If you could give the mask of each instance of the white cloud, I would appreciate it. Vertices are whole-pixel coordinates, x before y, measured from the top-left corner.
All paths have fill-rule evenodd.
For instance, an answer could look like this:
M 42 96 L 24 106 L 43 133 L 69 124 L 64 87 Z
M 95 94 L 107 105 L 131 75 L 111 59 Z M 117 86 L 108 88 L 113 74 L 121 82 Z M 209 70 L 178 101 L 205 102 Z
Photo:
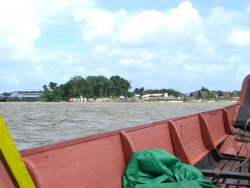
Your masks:
M 77 64 L 79 64 L 79 60 L 77 60 L 70 55 L 68 56 L 64 59 L 63 59 L 58 63 L 63 67 L 65 67 L 66 65 L 66 67 L 70 65 Z
M 111 34 L 114 27 L 114 22 L 112 13 L 111 13 L 107 11 L 90 10 L 85 12 L 88 18 L 86 20 L 82 29 L 82 32 L 84 40 L 98 39 L 103 38 L 110 37 L 110 33 Z
M 241 30 L 233 29 L 233 30 L 230 35 L 229 37 L 229 41 L 233 44 L 240 47 L 249 46 L 250 44 L 250 30 Z
M 83 39 L 86 41 L 90 41 L 98 43 L 105 41 L 116 39 L 117 31 L 122 25 L 126 20 L 128 17 L 128 13 L 123 9 L 120 10 L 116 12 L 113 12 L 96 7 L 92 7 L 94 8 L 83 9 L 79 9 L 75 11 L 74 12 L 74 19 L 78 24 L 79 22 L 82 33 Z
M 118 35 L 123 43 L 127 43 L 134 46 L 141 45 L 148 45 L 148 46 L 160 44 L 168 45 L 169 44 L 175 44 L 182 43 L 185 41 L 189 41 L 196 40 L 196 36 L 201 29 L 202 21 L 197 10 L 193 8 L 192 4 L 188 1 L 184 1 L 176 9 L 172 9 L 166 13 L 158 11 L 152 10 L 147 10 L 143 12 L 128 19 L 122 28 L 120 28 Z
M 44 68 L 41 66 L 37 65 L 33 67 L 38 71 L 42 70 Z
M 223 7 L 216 7 L 212 8 L 211 13 L 208 18 L 205 18 L 205 23 L 206 23 L 204 32 L 211 44 L 213 42 L 217 47 L 220 46 L 228 45 L 228 37 L 233 34 L 232 33 L 235 29 L 238 30 L 238 28 L 245 28 L 247 25 L 246 19 L 247 20 L 249 19 L 249 15 L 244 11 L 228 10 Z M 231 47 L 232 43 L 230 43 Z

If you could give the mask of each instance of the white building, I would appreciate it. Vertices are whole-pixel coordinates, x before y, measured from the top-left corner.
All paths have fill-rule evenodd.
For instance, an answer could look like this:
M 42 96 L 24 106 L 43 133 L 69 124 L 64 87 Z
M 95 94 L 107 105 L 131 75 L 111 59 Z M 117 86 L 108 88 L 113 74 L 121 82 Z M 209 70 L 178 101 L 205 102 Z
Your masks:
M 141 96 L 139 95 L 135 95 L 135 98 L 142 99 L 144 101 L 146 101 L 152 99 L 164 99 L 168 98 L 168 94 L 166 93 L 156 93 L 152 94 L 146 94 Z
M 14 98 L 27 99 L 40 97 L 43 93 L 44 92 L 26 92 L 28 91 L 24 92 L 20 91 L 16 91 L 10 94 L 10 98 Z

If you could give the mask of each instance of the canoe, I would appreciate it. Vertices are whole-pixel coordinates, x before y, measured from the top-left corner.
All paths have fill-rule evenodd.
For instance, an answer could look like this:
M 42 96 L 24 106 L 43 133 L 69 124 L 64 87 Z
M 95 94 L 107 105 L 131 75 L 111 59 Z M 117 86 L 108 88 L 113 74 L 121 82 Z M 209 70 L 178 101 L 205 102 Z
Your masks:
M 241 95 L 237 103 L 223 108 L 153 122 L 134 127 L 114 131 L 70 140 L 25 150 L 17 151 L 15 145 L 8 132 L 7 127 L 0 116 L 0 187 L 21 187 L 28 188 L 32 187 L 43 188 L 80 188 L 78 187 L 118 188 L 123 186 L 123 177 L 125 170 L 134 154 L 142 150 L 144 151 L 158 149 L 178 158 L 182 163 L 195 167 L 204 174 L 205 178 L 215 185 L 223 187 L 250 187 L 250 174 L 248 158 L 250 147 L 247 139 L 239 141 L 239 136 L 235 137 L 233 130 L 243 130 L 250 127 L 246 125 L 250 116 L 250 74 L 245 77 L 242 84 Z

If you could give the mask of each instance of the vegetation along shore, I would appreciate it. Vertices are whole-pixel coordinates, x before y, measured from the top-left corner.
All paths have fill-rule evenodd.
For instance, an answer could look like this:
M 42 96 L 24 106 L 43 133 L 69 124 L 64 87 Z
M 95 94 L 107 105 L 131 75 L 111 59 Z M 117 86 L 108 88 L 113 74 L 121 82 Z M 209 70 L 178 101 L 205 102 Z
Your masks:
M 80 99 L 87 102 L 93 101 L 122 102 L 130 102 L 134 101 L 139 102 L 164 102 L 173 101 L 196 102 L 208 102 L 229 101 L 237 101 L 240 95 L 240 91 L 225 92 L 223 91 L 211 91 L 207 88 L 203 87 L 199 90 L 186 94 L 176 90 L 172 89 L 144 89 L 144 87 L 139 88 L 135 88 L 134 91 L 129 91 L 132 87 L 131 82 L 117 75 L 107 78 L 101 75 L 102 76 L 88 76 L 85 78 L 78 76 L 72 77 L 69 81 L 64 84 L 59 85 L 55 82 L 51 82 L 47 85 L 43 85 L 43 91 L 30 91 L 25 93 L 39 93 L 38 97 L 25 97 L 12 96 L 12 92 L 9 93 L 5 92 L 0 95 L 0 102 L 17 101 L 33 101 L 54 102 L 69 101 L 70 98 L 72 102 L 73 101 L 80 101 Z

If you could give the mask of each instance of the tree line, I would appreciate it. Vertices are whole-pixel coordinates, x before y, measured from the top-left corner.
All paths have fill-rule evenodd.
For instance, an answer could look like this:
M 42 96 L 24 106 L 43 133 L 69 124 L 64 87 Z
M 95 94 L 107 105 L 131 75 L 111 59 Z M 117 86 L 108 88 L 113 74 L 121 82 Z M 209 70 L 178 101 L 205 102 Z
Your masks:
M 51 82 L 47 85 L 43 85 L 43 89 L 44 89 L 42 98 L 38 98 L 35 100 L 49 101 L 58 102 L 56 101 L 66 100 L 69 98 L 73 97 L 73 98 L 81 96 L 85 98 L 89 98 L 88 97 L 96 99 L 97 98 L 110 98 L 108 97 L 116 98 L 120 96 L 132 97 L 136 94 L 142 95 L 146 94 L 161 93 L 166 93 L 170 96 L 171 95 L 175 97 L 179 97 L 181 96 L 186 97 L 187 95 L 173 89 L 144 89 L 144 87 L 139 88 L 135 88 L 134 91 L 130 92 L 129 91 L 132 87 L 131 82 L 117 75 L 107 78 L 101 75 L 102 76 L 89 76 L 85 78 L 78 76 L 72 77 L 69 81 L 64 84 L 59 85 L 55 82 Z M 197 91 L 207 91 L 208 94 L 208 98 L 214 98 L 216 92 L 208 89 L 204 87 Z M 232 92 L 232 97 L 239 97 L 241 92 L 236 90 Z M 8 98 L 11 93 L 5 92 L 1 94 Z
M 82 96 L 86 98 L 103 98 L 110 97 L 115 98 L 121 96 L 128 96 L 128 90 L 131 89 L 131 82 L 117 75 L 116 76 L 112 76 L 109 78 L 105 78 L 107 77 L 100 75 L 102 76 L 89 76 L 85 78 L 84 78 L 80 76 L 76 76 L 72 78 L 67 82 L 58 86 L 58 84 L 54 82 L 50 82 L 48 85 L 44 85 L 43 87 L 44 91 L 44 96 L 43 96 L 46 100 L 47 101 L 52 101 L 56 102 L 57 101 L 66 100 L 69 98 L 73 98 Z
M 184 95 L 186 94 L 183 94 L 180 92 L 170 88 L 171 89 L 149 89 L 145 90 L 144 87 L 140 87 L 142 88 L 135 88 L 134 93 L 141 94 L 147 94 L 162 93 L 166 93 L 170 96 L 171 95 L 177 97 Z

